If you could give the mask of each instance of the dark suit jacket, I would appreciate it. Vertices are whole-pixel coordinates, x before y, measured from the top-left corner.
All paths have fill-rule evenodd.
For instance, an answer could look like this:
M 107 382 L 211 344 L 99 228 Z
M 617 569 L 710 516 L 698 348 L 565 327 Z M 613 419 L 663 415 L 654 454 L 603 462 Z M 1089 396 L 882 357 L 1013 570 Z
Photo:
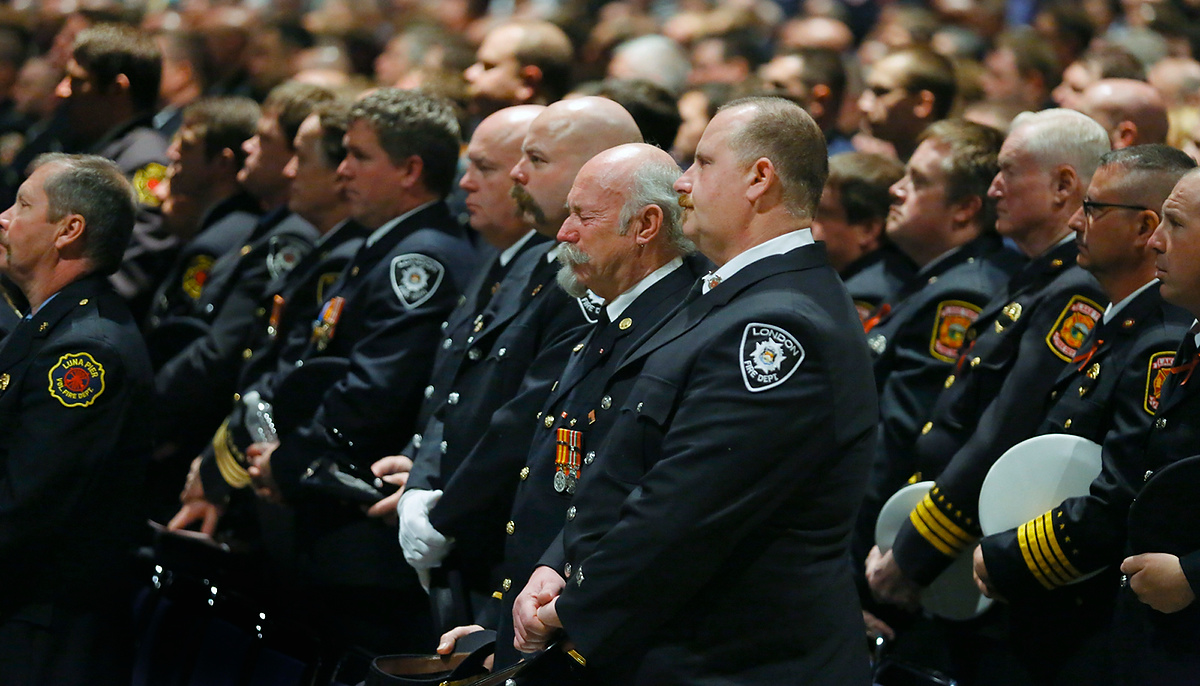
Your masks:
M 618 415 L 589 472 L 585 474 L 565 523 L 562 573 L 569 578 L 556 604 L 568 636 L 587 665 L 611 684 L 869 684 L 868 667 L 862 648 L 862 621 L 847 556 L 849 534 L 865 483 L 877 418 L 869 359 L 859 319 L 835 272 L 827 266 L 823 246 L 811 245 L 757 261 L 682 308 L 626 356 L 604 391 L 627 398 L 606 410 Z

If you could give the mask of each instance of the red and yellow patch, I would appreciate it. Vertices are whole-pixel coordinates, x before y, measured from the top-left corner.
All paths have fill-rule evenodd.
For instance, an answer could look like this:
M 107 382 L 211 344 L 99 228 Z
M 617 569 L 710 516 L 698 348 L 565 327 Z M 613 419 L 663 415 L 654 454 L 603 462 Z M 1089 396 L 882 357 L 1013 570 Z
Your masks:
M 184 293 L 194 300 L 198 300 L 202 293 L 203 289 L 215 260 L 211 255 L 196 255 L 190 262 L 184 272 L 181 286 Z
M 50 395 L 67 407 L 88 407 L 104 392 L 104 367 L 87 352 L 64 354 L 48 372 Z
M 133 185 L 137 194 L 138 200 L 141 204 L 151 207 L 157 207 L 161 204 L 161 200 L 156 191 L 165 180 L 167 175 L 167 168 L 162 164 L 151 162 L 136 170 L 133 177 Z
M 1174 365 L 1175 351 L 1165 351 L 1153 354 L 1149 361 L 1144 406 L 1145 411 L 1151 414 L 1155 413 L 1159 406 L 1159 402 L 1163 386 L 1166 380 L 1170 375 L 1170 368 Z
M 1059 316 L 1054 326 L 1046 337 L 1046 341 L 1051 350 L 1065 362 L 1070 362 L 1074 357 L 1086 338 L 1103 316 L 1103 310 L 1098 304 L 1085 297 L 1077 295 L 1072 298 Z
M 966 337 L 966 332 L 980 314 L 981 308 L 964 301 L 951 300 L 938 303 L 930 345 L 930 353 L 934 358 L 944 362 L 956 362 Z

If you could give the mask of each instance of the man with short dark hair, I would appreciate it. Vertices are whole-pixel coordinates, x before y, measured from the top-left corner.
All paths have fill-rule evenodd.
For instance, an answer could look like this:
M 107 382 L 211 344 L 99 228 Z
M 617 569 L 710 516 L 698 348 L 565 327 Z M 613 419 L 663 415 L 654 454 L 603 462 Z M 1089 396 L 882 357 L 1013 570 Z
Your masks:
M 807 229 L 825 181 L 828 157 L 820 130 L 800 106 L 778 97 L 736 100 L 717 113 L 702 137 L 693 166 L 675 183 L 685 209 L 684 234 L 719 267 L 696 284 L 684 305 L 632 347 L 617 364 L 595 413 L 614 413 L 613 426 L 584 471 L 559 540 L 547 552 L 514 605 L 518 649 L 541 650 L 560 628 L 565 634 L 562 650 L 599 683 L 643 684 L 724 682 L 744 684 L 869 684 L 861 617 L 846 556 L 846 544 L 865 480 L 877 417 L 867 351 L 859 320 L 843 288 Z M 605 401 L 616 393 L 627 399 L 619 405 Z
M 151 126 L 161 78 L 161 56 L 153 39 L 130 27 L 102 24 L 81 31 L 75 39 L 64 77 L 56 92 L 64 100 L 67 120 L 64 143 L 67 150 L 94 153 L 115 161 L 132 181 L 142 208 L 121 269 L 111 277 L 119 293 L 128 299 L 136 317 L 148 310 L 151 295 L 167 268 L 177 241 L 162 231 L 161 219 L 156 210 L 160 202 L 154 191 L 166 176 L 166 138 Z
M 955 101 L 957 86 L 953 66 L 949 60 L 927 48 L 907 48 L 889 54 L 872 65 L 866 76 L 864 90 L 857 104 L 863 116 L 862 122 L 865 132 L 892 145 L 900 161 L 906 161 L 918 145 L 920 135 L 929 124 L 947 117 Z
M 0 602 L 0 669 L 7 683 L 43 685 L 129 684 L 132 637 L 129 584 L 132 542 L 139 513 L 138 489 L 151 438 L 139 424 L 149 405 L 150 364 L 137 328 L 124 303 L 104 277 L 118 268 L 133 226 L 136 209 L 133 191 L 117 165 L 100 157 L 59 155 L 39 157 L 29 178 L 21 185 L 17 203 L 0 215 L 0 270 L 20 288 L 30 304 L 30 312 L 0 348 L 0 410 L 7 418 L 0 430 L 0 580 L 9 591 Z
M 837 127 L 846 88 L 846 70 L 839 53 L 825 49 L 805 49 L 793 52 L 779 54 L 758 69 L 758 76 L 766 90 L 795 100 L 805 108 L 818 124 L 826 137 L 830 157 L 854 150 L 850 138 L 838 131 Z
M 549 22 L 538 20 L 513 20 L 496 26 L 487 33 L 476 54 L 476 61 L 463 72 L 474 115 L 482 117 L 504 107 L 522 104 L 547 104 L 557 101 L 569 90 L 574 50 L 569 38 L 560 28 Z

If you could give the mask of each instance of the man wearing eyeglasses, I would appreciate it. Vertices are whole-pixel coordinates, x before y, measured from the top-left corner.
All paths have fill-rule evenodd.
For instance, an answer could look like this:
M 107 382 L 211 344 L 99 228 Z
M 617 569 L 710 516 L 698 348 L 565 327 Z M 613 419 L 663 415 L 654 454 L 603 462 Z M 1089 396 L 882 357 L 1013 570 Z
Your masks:
M 1126 484 L 1140 481 L 1143 471 L 1130 452 L 1141 452 L 1144 435 L 1153 422 L 1163 384 L 1174 361 L 1176 348 L 1194 319 L 1189 312 L 1162 300 L 1151 239 L 1160 221 L 1158 210 L 1178 180 L 1196 164 L 1183 152 L 1163 145 L 1144 145 L 1105 153 L 1081 205 L 1070 221 L 1078 248 L 1077 262 L 1099 280 L 1110 303 L 1082 349 L 1059 376 L 1049 399 L 1053 404 L 1037 433 L 1070 433 L 1104 445 L 1105 468 L 1087 496 L 1071 498 L 1020 527 L 984 538 L 974 553 L 976 581 L 986 596 L 1008 600 L 1011 608 L 1011 634 L 1016 653 L 1039 683 L 1072 684 L 1102 683 L 1107 680 L 1107 632 L 1119 584 L 1116 579 L 1123 548 L 1120 536 L 1129 502 Z M 1103 568 L 1105 572 L 1084 581 L 1084 575 Z
M 998 155 L 999 170 L 987 194 L 996 201 L 996 230 L 1031 260 L 984 309 L 967 330 L 963 347 L 927 422 L 911 449 L 916 481 L 935 479 L 935 486 L 911 513 L 887 554 L 874 547 L 867 559 L 867 577 L 874 595 L 881 600 L 915 608 L 920 588 L 928 585 L 979 538 L 978 493 L 990 466 L 1010 447 L 1034 434 L 1046 415 L 1045 400 L 1060 372 L 1080 353 L 1091 331 L 1102 318 L 1107 297 L 1093 277 L 1075 263 L 1078 250 L 1068 221 L 1079 207 L 1101 156 L 1110 149 L 1108 135 L 1098 123 L 1073 110 L 1051 110 L 1019 116 Z M 993 618 L 987 631 L 951 631 L 951 663 L 943 667 L 956 678 L 968 683 L 1023 683 L 1019 667 L 1002 638 L 1001 618 Z M 996 663 L 1011 667 L 1011 681 L 996 681 Z

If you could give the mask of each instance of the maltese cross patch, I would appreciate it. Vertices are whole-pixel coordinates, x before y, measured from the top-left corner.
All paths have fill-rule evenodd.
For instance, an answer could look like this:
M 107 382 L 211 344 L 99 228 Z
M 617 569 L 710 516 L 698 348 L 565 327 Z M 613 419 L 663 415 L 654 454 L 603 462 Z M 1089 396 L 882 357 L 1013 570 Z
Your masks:
M 805 357 L 805 351 L 797 339 L 785 330 L 769 324 L 751 323 L 746 326 L 742 337 L 740 366 L 746 389 L 751 392 L 760 392 L 778 386 L 792 376 Z
M 445 272 L 444 267 L 436 260 L 422 254 L 410 253 L 395 257 L 391 264 L 391 280 L 395 293 L 406 309 L 416 308 L 433 296 L 443 279 Z

